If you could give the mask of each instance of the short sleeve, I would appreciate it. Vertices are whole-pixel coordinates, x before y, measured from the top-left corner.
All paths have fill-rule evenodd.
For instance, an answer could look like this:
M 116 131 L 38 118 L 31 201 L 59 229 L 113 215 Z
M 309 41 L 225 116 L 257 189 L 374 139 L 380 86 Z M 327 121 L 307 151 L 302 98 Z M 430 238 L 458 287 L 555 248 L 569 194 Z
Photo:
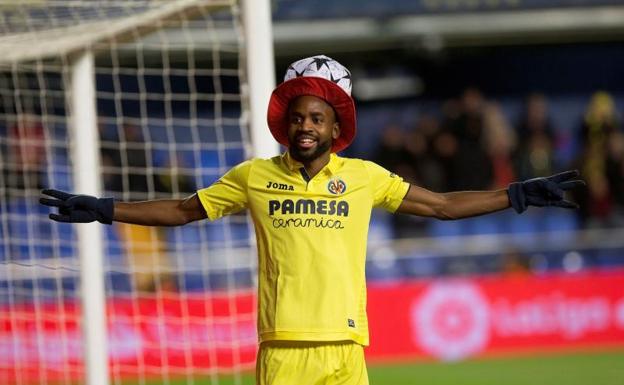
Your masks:
M 248 204 L 247 188 L 248 178 L 252 164 L 251 160 L 239 164 L 231 169 L 218 180 L 210 186 L 196 192 L 210 220 L 214 220 L 230 214 L 233 214 L 246 208 Z
M 364 161 L 370 180 L 370 185 L 372 190 L 374 207 L 379 207 L 391 212 L 395 212 L 402 202 L 409 189 L 410 184 L 404 181 L 401 177 L 370 161 Z

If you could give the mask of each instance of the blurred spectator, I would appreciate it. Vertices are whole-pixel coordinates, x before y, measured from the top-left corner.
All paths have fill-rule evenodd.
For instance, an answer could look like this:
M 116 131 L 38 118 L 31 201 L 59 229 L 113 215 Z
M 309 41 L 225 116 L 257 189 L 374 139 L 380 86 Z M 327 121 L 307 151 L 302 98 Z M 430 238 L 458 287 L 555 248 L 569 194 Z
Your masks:
M 395 123 L 390 123 L 383 128 L 378 146 L 373 157 L 374 161 L 385 168 L 400 175 L 408 181 L 414 173 L 406 165 L 410 163 L 408 155 L 405 149 L 405 144 L 406 136 L 401 126 Z M 404 169 L 402 174 L 399 169 Z M 408 175 L 404 174 L 406 170 Z
M 406 147 L 407 136 L 400 125 L 394 123 L 390 123 L 384 127 L 381 136 L 380 141 L 373 158 L 375 162 L 392 172 L 396 173 L 411 183 L 417 183 L 416 178 L 416 173 L 414 165 L 414 159 L 410 155 Z M 403 238 L 418 235 L 424 232 L 425 221 L 421 219 L 413 220 L 413 216 L 403 215 L 394 215 L 390 220 L 393 236 L 397 238 Z
M 446 118 L 443 127 L 444 132 L 438 139 L 438 152 L 442 157 L 447 169 L 448 190 L 483 190 L 491 188 L 493 180 L 493 169 L 492 162 L 486 150 L 484 140 L 484 120 L 483 116 L 485 101 L 480 91 L 475 88 L 468 88 L 463 93 L 458 104 L 448 104 L 445 110 Z
M 8 139 L 6 163 L 4 166 L 4 178 L 7 189 L 9 195 L 15 193 L 15 190 L 38 190 L 44 187 L 45 181 L 46 152 L 44 127 L 39 118 L 31 114 L 19 114 L 14 125 L 8 128 Z
M 151 292 L 164 289 L 171 290 L 171 285 L 177 281 L 172 275 L 172 265 L 165 246 L 163 228 L 156 228 L 123 223 L 114 223 L 115 228 L 123 242 L 124 249 L 127 259 L 128 269 L 131 273 L 132 277 L 133 290 L 144 292 Z
M 577 192 L 577 198 L 581 206 L 579 213 L 585 226 L 594 227 L 617 226 L 622 224 L 621 214 L 622 206 L 621 190 L 622 186 L 622 134 L 616 114 L 614 101 L 608 93 L 601 91 L 593 95 L 588 105 L 580 131 L 580 142 L 583 146 L 583 151 L 578 161 L 578 165 L 588 185 L 587 189 Z
M 555 136 L 553 128 L 548 115 L 548 108 L 547 101 L 544 95 L 537 93 L 530 94 L 526 101 L 524 113 L 517 128 L 519 139 L 517 150 L 514 156 L 514 160 L 516 173 L 519 180 L 524 180 L 536 177 L 552 175 L 555 171 L 554 159 L 555 157 Z
M 411 183 L 422 186 L 428 183 L 425 179 L 431 172 L 430 168 L 431 164 L 428 155 L 428 140 L 425 133 L 417 127 L 405 135 L 402 144 L 402 161 L 395 166 L 393 171 Z M 426 220 L 412 215 L 402 215 L 400 214 L 391 216 L 392 225 L 395 238 L 410 238 L 424 235 L 426 232 Z
M 407 134 L 405 145 L 405 150 L 414 173 L 414 183 L 418 185 L 437 192 L 443 192 L 446 185 L 443 169 L 439 161 L 435 156 L 433 147 L 436 136 L 439 134 L 440 126 L 438 119 L 432 115 L 425 115 L 420 117 L 412 131 Z
M 119 194 L 124 193 L 129 195 L 129 200 L 139 200 L 152 198 L 156 196 L 170 197 L 172 193 L 176 194 L 191 193 L 195 191 L 195 185 L 192 176 L 183 172 L 185 168 L 191 169 L 191 166 L 185 167 L 187 162 L 180 156 L 174 153 L 175 159 L 168 158 L 159 161 L 155 160 L 151 148 L 146 148 L 141 127 L 131 124 L 125 124 L 118 133 L 113 130 L 106 130 L 102 125 L 100 132 L 102 146 L 101 151 L 104 183 L 106 190 Z
M 114 184 L 110 190 L 121 192 L 128 192 L 131 199 L 137 200 L 150 198 L 146 195 L 151 191 L 155 191 L 155 187 L 153 184 L 153 179 L 148 173 L 148 168 L 153 164 L 148 164 L 147 149 L 145 148 L 143 134 L 141 127 L 133 124 L 124 124 L 120 133 L 120 143 L 118 151 L 110 151 L 109 154 L 113 160 L 114 164 L 118 165 L 120 170 L 119 177 L 114 179 Z
M 119 194 L 129 194 L 129 200 L 149 199 L 160 193 L 165 197 L 194 192 L 195 188 L 192 178 L 182 172 L 185 164 L 181 156 L 163 161 L 163 167 L 156 167 L 151 150 L 145 146 L 142 128 L 132 124 L 125 124 L 119 132 L 107 130 L 102 125 L 100 132 L 102 146 L 101 150 L 104 182 L 106 190 Z M 117 223 L 115 228 L 123 244 L 134 288 L 139 291 L 150 292 L 157 290 L 175 290 L 177 280 L 171 273 L 171 263 L 165 242 L 165 230 L 129 224 Z
M 437 160 L 442 170 L 441 185 L 440 191 L 449 191 L 451 184 L 449 180 L 451 177 L 453 170 L 453 161 L 457 151 L 458 144 L 457 140 L 453 134 L 447 130 L 442 129 L 438 134 L 434 136 L 432 147 L 433 153 Z
M 610 134 L 607 144 L 606 165 L 606 176 L 610 186 L 611 194 L 613 197 L 612 221 L 614 226 L 624 227 L 624 134 L 620 131 L 615 131 Z
M 615 104 L 613 98 L 609 93 L 602 91 L 598 91 L 592 95 L 581 126 L 580 135 L 580 143 L 585 149 L 592 148 L 603 149 L 606 141 L 610 133 L 619 130 L 619 123 L 616 114 Z
M 483 122 L 485 146 L 492 163 L 492 167 L 493 179 L 491 188 L 497 189 L 506 188 L 511 183 L 516 180 L 512 159 L 512 154 L 516 146 L 516 136 L 514 131 L 498 103 L 491 102 L 484 105 L 483 113 Z
M 167 193 L 167 197 L 174 196 L 184 196 L 192 194 L 197 190 L 191 172 L 185 173 L 185 170 L 192 170 L 191 166 L 187 164 L 186 160 L 181 156 L 177 155 L 174 159 L 167 159 L 163 167 L 160 167 L 156 175 L 156 187 L 159 192 Z
M 502 265 L 501 268 L 501 273 L 509 277 L 523 277 L 531 274 L 530 260 L 529 256 L 525 255 L 519 250 L 515 248 L 509 248 L 502 253 L 500 257 Z
M 102 148 L 101 153 L 101 158 L 102 176 L 104 188 L 107 192 L 121 193 L 122 191 L 121 172 L 118 155 L 108 149 Z

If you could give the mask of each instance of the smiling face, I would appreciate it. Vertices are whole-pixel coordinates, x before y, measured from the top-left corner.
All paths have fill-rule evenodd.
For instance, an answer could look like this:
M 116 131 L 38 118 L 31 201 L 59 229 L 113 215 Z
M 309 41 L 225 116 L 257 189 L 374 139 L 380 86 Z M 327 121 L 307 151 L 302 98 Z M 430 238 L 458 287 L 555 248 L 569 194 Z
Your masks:
M 336 115 L 332 107 L 323 100 L 316 96 L 300 96 L 292 100 L 289 106 L 288 117 L 289 124 L 288 129 L 289 151 L 293 158 L 305 164 L 309 163 L 324 156 L 329 157 L 333 141 L 339 137 L 340 133 L 339 123 L 337 122 Z

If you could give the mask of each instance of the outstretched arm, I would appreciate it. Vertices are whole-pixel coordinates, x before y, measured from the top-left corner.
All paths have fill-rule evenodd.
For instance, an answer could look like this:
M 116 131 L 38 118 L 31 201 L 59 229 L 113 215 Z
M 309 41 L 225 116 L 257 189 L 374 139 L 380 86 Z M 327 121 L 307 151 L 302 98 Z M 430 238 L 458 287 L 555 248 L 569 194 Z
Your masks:
M 206 213 L 202 206 L 197 194 L 194 194 L 186 199 L 172 200 L 159 200 L 136 202 L 115 202 L 114 207 L 114 220 L 116 221 L 141 225 L 154 226 L 175 226 L 206 218 Z
M 396 212 L 441 219 L 446 220 L 463 218 L 481 215 L 505 209 L 510 206 L 507 190 L 485 191 L 469 191 L 445 193 L 437 193 L 412 185 Z
M 43 194 L 53 197 L 53 199 L 44 197 L 40 198 L 40 203 L 49 206 L 58 208 L 58 213 L 49 214 L 50 219 L 60 222 L 75 223 L 86 223 L 96 221 L 107 224 L 111 224 L 113 220 L 128 223 L 153 226 L 172 226 L 181 225 L 207 217 L 207 216 L 196 193 L 186 199 L 174 200 L 157 200 L 138 202 L 114 202 L 112 198 L 98 198 L 86 195 L 77 195 L 53 189 L 42 190 Z
M 457 219 L 481 215 L 512 207 L 519 213 L 523 212 L 530 206 L 553 206 L 565 208 L 578 208 L 577 204 L 564 199 L 564 192 L 586 184 L 581 180 L 576 179 L 579 175 L 578 171 L 567 171 L 552 176 L 536 178 L 521 182 L 517 182 L 510 184 L 508 189 L 492 191 L 470 191 L 446 193 L 437 193 L 412 185 L 397 212 L 442 219 Z

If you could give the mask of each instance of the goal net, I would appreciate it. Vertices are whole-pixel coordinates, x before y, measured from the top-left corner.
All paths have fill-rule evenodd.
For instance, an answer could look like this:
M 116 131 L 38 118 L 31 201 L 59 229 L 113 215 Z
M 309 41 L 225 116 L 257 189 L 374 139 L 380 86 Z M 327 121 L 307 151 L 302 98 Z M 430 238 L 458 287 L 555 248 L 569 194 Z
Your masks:
M 49 221 L 49 209 L 37 204 L 42 187 L 76 192 L 76 161 L 72 151 L 86 144 L 75 141 L 77 127 L 72 126 L 72 66 L 77 55 L 86 50 L 93 53 L 94 63 L 99 168 L 91 170 L 101 185 L 103 195 L 130 201 L 163 198 L 182 198 L 212 183 L 232 166 L 250 156 L 245 59 L 238 1 L 233 0 L 41 1 L 1 2 L 0 7 L 0 224 L 0 384 L 74 384 L 85 379 L 84 319 L 78 247 L 77 226 Z M 111 384 L 224 383 L 224 377 L 232 377 L 234 383 L 242 382 L 242 372 L 253 368 L 257 342 L 255 327 L 255 250 L 250 219 L 245 215 L 236 215 L 216 222 L 202 221 L 176 228 L 156 228 L 119 224 L 103 227 L 103 257 L 108 368 Z

